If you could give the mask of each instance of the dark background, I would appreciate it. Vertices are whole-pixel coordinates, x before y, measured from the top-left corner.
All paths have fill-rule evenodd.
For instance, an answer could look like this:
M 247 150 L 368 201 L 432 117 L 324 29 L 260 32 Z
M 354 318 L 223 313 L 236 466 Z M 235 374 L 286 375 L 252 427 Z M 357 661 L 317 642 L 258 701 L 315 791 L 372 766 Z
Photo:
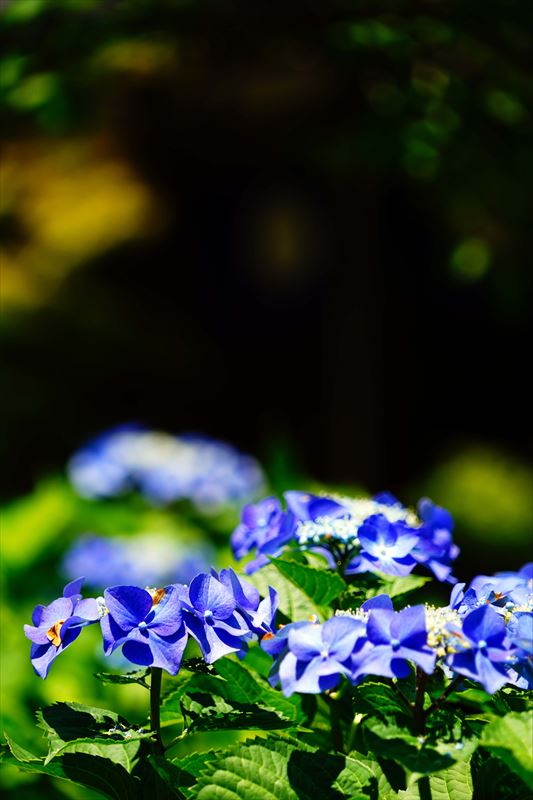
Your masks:
M 2 228 L 7 256 L 4 285 L 3 495 L 8 498 L 28 492 L 39 478 L 59 468 L 86 438 L 114 424 L 131 419 L 173 431 L 201 431 L 232 442 L 271 465 L 291 462 L 295 470 L 327 483 L 351 483 L 408 494 L 445 459 L 474 446 L 507 460 L 506 475 L 525 466 L 529 419 L 527 317 L 530 296 L 532 150 L 531 8 L 523 2 L 290 2 L 44 2 L 31 5 L 3 2 L 3 127 L 7 148 Z M 100 159 L 125 164 L 152 199 L 147 224 L 123 234 L 97 193 L 115 189 L 112 177 L 96 188 L 94 218 L 112 230 L 96 248 L 80 249 L 55 272 L 55 250 L 45 244 L 24 204 L 25 192 L 39 193 L 42 210 L 69 240 L 69 218 L 79 201 L 75 189 L 64 206 L 53 207 L 54 181 L 69 179 L 69 161 L 42 174 L 31 162 L 90 141 L 89 175 Z M 25 190 L 13 190 L 12 165 L 28 173 Z M 81 205 L 95 189 L 78 186 Z

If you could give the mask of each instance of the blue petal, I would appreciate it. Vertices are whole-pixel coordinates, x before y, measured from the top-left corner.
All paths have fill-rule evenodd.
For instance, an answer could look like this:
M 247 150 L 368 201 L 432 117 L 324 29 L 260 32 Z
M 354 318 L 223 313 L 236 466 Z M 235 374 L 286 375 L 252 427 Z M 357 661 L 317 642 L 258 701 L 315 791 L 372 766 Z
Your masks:
M 150 647 L 153 655 L 153 666 L 160 667 L 164 669 L 172 675 L 176 675 L 180 669 L 183 653 L 187 644 L 188 637 L 184 625 L 182 628 L 172 636 L 168 637 L 161 637 L 156 634 L 151 633 L 149 640 Z
M 505 625 L 502 619 L 488 604 L 468 613 L 463 622 L 463 631 L 466 636 L 474 642 L 478 642 L 483 640 L 488 644 L 500 644 L 505 637 L 506 632 Z
M 478 651 L 475 656 L 475 660 L 477 675 L 477 680 L 482 684 L 484 688 L 489 694 L 493 694 L 501 688 L 508 680 L 503 667 L 494 665 L 488 658 Z
M 74 608 L 74 614 L 78 617 L 91 622 L 97 621 L 99 618 L 99 609 L 96 600 L 92 598 L 87 598 L 79 601 Z
M 146 590 L 133 586 L 117 586 L 107 589 L 104 593 L 105 603 L 110 615 L 111 615 L 120 628 L 128 630 L 137 626 L 139 622 L 143 621 L 152 608 L 152 597 Z
M 45 626 L 35 627 L 25 624 L 24 627 L 24 632 L 27 638 L 31 640 L 34 644 L 43 645 L 50 643 L 47 633 L 48 628 Z
M 45 606 L 39 603 L 34 609 L 32 613 L 32 622 L 34 626 L 38 627 L 41 623 L 42 616 Z
M 425 609 L 423 605 L 408 607 L 399 612 L 391 626 L 391 633 L 394 638 L 398 638 L 403 646 L 413 649 L 418 649 L 427 643 L 427 634 L 425 618 Z
M 40 622 L 40 626 L 49 628 L 55 624 L 60 620 L 64 620 L 71 616 L 73 611 L 73 601 L 69 598 L 62 597 L 55 600 L 43 609 Z
M 253 585 L 236 574 L 232 568 L 221 570 L 219 579 L 233 594 L 237 603 L 242 609 L 250 611 L 255 611 L 259 608 L 260 596 L 258 591 Z
M 394 618 L 394 612 L 383 609 L 375 609 L 370 612 L 367 624 L 367 637 L 372 643 L 377 645 L 384 644 L 389 644 L 391 639 L 391 625 Z
M 367 600 L 362 604 L 361 608 L 365 611 L 369 611 L 373 609 L 379 609 L 394 610 L 392 600 L 389 596 L 385 594 L 381 594 Z
M 428 647 L 421 649 L 420 648 L 412 649 L 401 646 L 398 651 L 398 655 L 414 663 L 422 669 L 427 674 L 431 674 L 434 672 L 436 660 L 436 654 Z
M 210 575 L 206 574 L 202 574 L 195 577 L 189 588 L 189 597 L 192 604 L 199 613 L 203 614 L 207 611 L 211 611 L 216 619 L 223 619 L 230 616 L 235 610 L 236 606 L 236 601 L 231 591 L 219 581 Z
M 33 644 L 31 648 L 30 659 L 35 672 L 39 676 L 44 679 L 46 678 L 51 665 L 58 654 L 57 648 L 50 642 L 46 645 Z
M 322 625 L 320 625 L 309 622 L 308 624 L 299 628 L 293 628 L 289 633 L 288 642 L 289 650 L 296 656 L 298 660 L 309 661 L 319 654 L 324 650 L 324 645 L 322 637 Z
M 284 495 L 288 508 L 299 521 L 315 520 L 319 517 L 325 517 L 336 518 L 346 515 L 347 511 L 346 507 L 331 498 L 318 496 L 306 492 L 294 491 L 286 491 Z
M 64 597 L 70 597 L 78 595 L 81 593 L 81 589 L 84 581 L 84 577 L 80 577 L 70 582 L 64 587 L 63 594 Z
M 148 643 L 142 643 L 132 640 L 127 640 L 123 645 L 122 652 L 125 658 L 135 664 L 143 666 L 151 666 L 153 663 L 153 657 L 152 652 Z
M 306 664 L 300 677 L 292 684 L 292 691 L 315 694 L 320 693 L 328 688 L 332 688 L 338 684 L 342 674 L 347 674 L 349 670 L 334 659 L 324 659 L 319 656 Z
M 393 678 L 397 676 L 391 667 L 391 660 L 395 657 L 391 647 L 387 645 L 377 645 L 368 650 L 366 656 L 359 661 L 359 665 L 355 672 L 355 676 L 366 675 L 374 675 Z
M 366 634 L 366 626 L 364 622 L 347 616 L 340 616 L 329 619 L 323 626 L 322 638 L 325 644 L 329 646 L 329 650 L 330 656 L 340 662 L 342 662 L 349 658 L 353 651 L 357 640 Z
M 165 595 L 158 604 L 154 607 L 154 617 L 148 626 L 150 630 L 155 632 L 161 636 L 168 636 L 173 634 L 179 629 L 182 624 L 182 615 L 181 610 L 182 606 L 178 591 L 174 587 L 170 586 L 165 588 Z

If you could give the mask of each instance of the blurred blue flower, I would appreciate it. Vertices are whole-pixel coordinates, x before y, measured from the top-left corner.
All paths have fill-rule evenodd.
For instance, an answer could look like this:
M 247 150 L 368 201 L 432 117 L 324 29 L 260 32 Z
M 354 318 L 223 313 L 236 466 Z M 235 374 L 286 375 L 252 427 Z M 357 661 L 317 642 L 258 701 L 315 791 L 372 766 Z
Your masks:
M 174 675 L 179 671 L 183 652 L 187 643 L 187 632 L 183 623 L 180 598 L 178 590 L 172 586 L 150 592 L 135 586 L 116 586 L 105 590 L 104 597 L 106 612 L 100 621 L 104 643 L 104 653 L 109 654 L 122 645 L 122 654 L 131 662 L 138 665 L 160 667 Z
M 79 578 L 64 586 L 63 596 L 55 600 L 47 606 L 37 605 L 33 611 L 32 618 L 33 626 L 24 625 L 24 631 L 27 638 L 32 641 L 30 656 L 34 670 L 42 679 L 46 678 L 51 665 L 56 657 L 68 647 L 80 635 L 82 627 L 95 622 L 99 619 L 99 609 L 96 599 L 82 599 L 80 592 L 83 582 L 83 578 Z
M 180 542 L 168 535 L 153 533 L 126 537 L 105 537 L 92 534 L 85 534 L 78 538 L 66 553 L 62 563 L 62 572 L 68 577 L 84 573 L 88 585 L 101 589 L 108 586 L 125 584 L 147 586 L 162 586 L 173 583 L 188 583 L 200 572 L 207 570 L 212 557 L 211 549 L 204 544 Z
M 174 436 L 132 425 L 119 427 L 98 437 L 75 454 L 68 464 L 69 478 L 77 491 L 83 496 L 89 498 L 115 497 L 135 489 L 139 491 L 153 504 L 162 505 L 185 499 L 189 500 L 201 511 L 207 513 L 255 497 L 265 486 L 264 474 L 255 459 L 240 453 L 228 444 L 198 436 Z

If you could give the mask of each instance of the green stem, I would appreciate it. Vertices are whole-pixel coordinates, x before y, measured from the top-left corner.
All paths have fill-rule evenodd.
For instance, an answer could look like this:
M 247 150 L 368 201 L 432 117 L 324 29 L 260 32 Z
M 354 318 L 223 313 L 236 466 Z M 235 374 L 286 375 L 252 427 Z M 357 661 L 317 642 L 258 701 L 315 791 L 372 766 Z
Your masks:
M 439 709 L 442 704 L 447 697 L 452 693 L 462 678 L 460 676 L 456 676 L 450 683 L 446 689 L 443 692 L 432 704 L 424 713 L 424 716 L 427 718 L 430 714 Z
M 398 696 L 405 705 L 407 710 L 412 714 L 413 709 L 413 705 L 408 699 L 400 688 L 396 683 L 395 680 L 391 680 L 391 686 L 393 690 Z
M 332 697 L 325 694 L 324 696 L 329 706 L 330 714 L 330 719 L 332 739 L 333 746 L 336 751 L 342 753 L 344 752 L 344 748 L 342 731 L 340 723 L 340 710 L 338 701 Z
M 416 679 L 416 690 L 415 701 L 413 711 L 414 718 L 418 729 L 419 734 L 423 735 L 425 731 L 425 721 L 424 704 L 425 688 L 427 680 L 426 674 L 419 668 L 417 668 Z
M 151 676 L 150 687 L 150 729 L 153 733 L 157 749 L 163 752 L 164 748 L 160 731 L 161 726 L 160 719 L 160 698 L 162 678 L 162 669 L 158 667 L 152 667 L 150 672 Z
M 431 788 L 430 781 L 428 776 L 422 776 L 417 782 L 417 784 L 420 800 L 432 800 L 432 793 Z

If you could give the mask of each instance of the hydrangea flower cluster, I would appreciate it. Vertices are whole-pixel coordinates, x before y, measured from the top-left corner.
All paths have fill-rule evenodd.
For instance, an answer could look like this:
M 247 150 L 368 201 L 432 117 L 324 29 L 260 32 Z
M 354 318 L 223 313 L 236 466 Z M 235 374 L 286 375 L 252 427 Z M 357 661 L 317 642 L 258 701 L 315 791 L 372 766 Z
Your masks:
M 456 584 L 452 592 L 450 605 L 464 625 L 462 629 L 470 647 L 461 647 L 464 641 L 452 635 L 450 646 L 457 650 L 451 661 L 451 668 L 469 677 L 484 670 L 488 674 L 487 681 L 499 688 L 505 681 L 525 689 L 533 689 L 533 562 L 526 564 L 519 572 L 499 572 L 492 576 L 481 575 L 476 577 L 465 591 L 465 584 Z M 500 658 L 498 652 L 502 647 L 502 643 L 511 648 L 513 655 L 511 667 Z M 484 621 L 480 634 L 471 634 L 471 619 Z M 487 666 L 487 658 L 491 665 Z
M 265 487 L 264 475 L 257 461 L 250 456 L 242 454 L 226 443 L 199 436 L 176 436 L 131 425 L 113 429 L 92 441 L 73 456 L 68 465 L 68 472 L 71 483 L 79 494 L 90 499 L 116 497 L 136 489 L 152 504 L 161 505 L 187 499 L 203 512 L 215 511 L 227 505 L 245 501 L 257 496 Z
M 452 537 L 453 521 L 450 514 L 427 499 L 422 499 L 418 505 L 418 515 L 406 508 L 394 497 L 388 493 L 382 493 L 372 498 L 352 498 L 334 495 L 316 495 L 290 490 L 284 494 L 286 506 L 285 511 L 277 498 L 271 497 L 244 508 L 240 524 L 232 534 L 232 546 L 236 558 L 240 559 L 255 550 L 255 558 L 244 567 L 248 575 L 268 563 L 269 557 L 279 555 L 285 546 L 316 550 L 325 554 L 331 566 L 341 568 L 344 575 L 378 571 L 391 575 L 406 576 L 419 564 L 430 570 L 439 581 L 455 582 L 452 573 L 452 564 L 460 552 Z
M 137 665 L 159 667 L 174 675 L 179 671 L 184 650 L 191 635 L 198 643 L 207 664 L 229 653 L 244 654 L 251 639 L 271 633 L 277 606 L 277 593 L 269 587 L 268 596 L 262 600 L 254 587 L 230 569 L 197 574 L 189 586 L 174 583 L 159 589 L 143 588 L 132 585 L 116 585 L 105 590 L 103 597 L 82 599 L 80 592 L 84 578 L 80 578 L 67 585 L 62 596 L 47 606 L 36 606 L 32 616 L 33 626 L 25 625 L 25 634 L 32 642 L 30 658 L 35 672 L 45 679 L 55 658 L 69 646 L 87 625 L 100 622 L 105 654 L 109 655 L 121 646 L 124 658 Z
M 318 693 L 334 688 L 344 675 L 354 686 L 369 675 L 398 679 L 408 677 L 413 666 L 430 676 L 438 666 L 449 675 L 463 676 L 480 683 L 491 695 L 507 683 L 528 689 L 533 688 L 533 563 L 516 573 L 499 573 L 492 577 L 478 576 L 464 592 L 464 584 L 454 587 L 449 606 L 442 608 L 420 605 L 395 611 L 390 597 L 383 594 L 366 601 L 359 609 L 336 612 L 336 616 L 321 624 L 316 621 L 294 622 L 282 627 L 275 635 L 268 633 L 262 638 L 261 647 L 275 659 L 269 678 L 272 685 L 280 684 L 284 694 L 288 696 L 295 692 Z
M 84 573 L 86 583 L 91 587 L 101 589 L 107 586 L 130 583 L 136 585 L 162 586 L 173 582 L 188 583 L 200 572 L 208 570 L 212 555 L 211 550 L 204 545 L 194 543 L 187 546 L 164 534 L 147 533 L 138 536 L 122 537 L 106 537 L 93 534 L 84 534 L 76 540 L 66 553 L 62 563 L 62 573 L 69 579 Z

